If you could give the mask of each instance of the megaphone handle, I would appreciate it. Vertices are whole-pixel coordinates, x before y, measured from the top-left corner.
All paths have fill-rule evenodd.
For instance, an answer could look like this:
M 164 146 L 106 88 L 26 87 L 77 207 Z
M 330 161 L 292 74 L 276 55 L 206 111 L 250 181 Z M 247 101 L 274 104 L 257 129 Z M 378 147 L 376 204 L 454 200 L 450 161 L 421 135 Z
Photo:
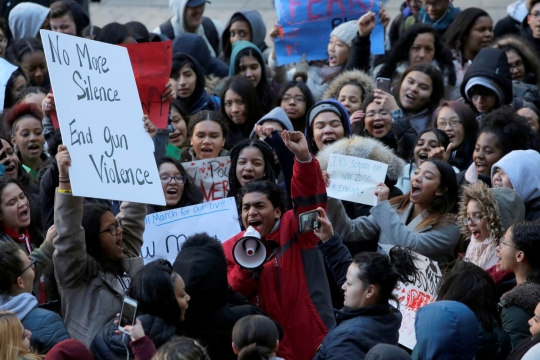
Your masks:
M 252 270 L 252 279 L 256 281 L 258 281 L 260 276 L 261 271 L 263 270 L 263 266 L 260 266 Z

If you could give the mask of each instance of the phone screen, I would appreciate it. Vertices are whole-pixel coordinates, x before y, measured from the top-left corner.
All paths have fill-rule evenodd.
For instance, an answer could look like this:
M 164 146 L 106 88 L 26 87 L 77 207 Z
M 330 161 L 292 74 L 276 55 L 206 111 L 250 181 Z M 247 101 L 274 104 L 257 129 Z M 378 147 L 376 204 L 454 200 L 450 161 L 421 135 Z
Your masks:
M 122 311 L 120 319 L 120 322 L 119 327 L 123 327 L 127 325 L 133 325 L 134 323 L 136 312 L 136 306 L 130 303 L 126 302 L 123 303 Z
M 315 229 L 319 228 L 319 225 L 317 219 L 319 215 L 318 211 L 317 210 L 313 210 L 299 215 L 299 218 L 300 232 L 303 233 L 315 230 Z

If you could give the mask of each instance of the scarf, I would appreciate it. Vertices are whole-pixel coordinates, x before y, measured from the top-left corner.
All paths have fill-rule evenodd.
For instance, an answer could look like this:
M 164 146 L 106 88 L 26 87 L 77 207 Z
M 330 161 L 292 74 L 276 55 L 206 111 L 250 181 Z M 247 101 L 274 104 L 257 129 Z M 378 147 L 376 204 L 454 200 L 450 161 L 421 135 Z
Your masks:
M 24 244 L 27 250 L 27 253 L 30 254 L 33 250 L 33 249 L 29 233 L 27 228 L 22 229 L 20 233 L 19 233 L 13 229 L 8 227 L 3 224 L 2 223 L 2 227 L 6 234 L 12 238 L 12 239 L 18 243 L 23 244 Z
M 437 21 L 433 22 L 427 14 L 423 6 L 421 8 L 421 16 L 422 22 L 433 26 L 438 32 L 443 32 L 447 30 L 450 25 L 459 13 L 460 9 L 454 7 L 452 3 L 450 3 L 448 8 L 444 15 L 439 19 Z

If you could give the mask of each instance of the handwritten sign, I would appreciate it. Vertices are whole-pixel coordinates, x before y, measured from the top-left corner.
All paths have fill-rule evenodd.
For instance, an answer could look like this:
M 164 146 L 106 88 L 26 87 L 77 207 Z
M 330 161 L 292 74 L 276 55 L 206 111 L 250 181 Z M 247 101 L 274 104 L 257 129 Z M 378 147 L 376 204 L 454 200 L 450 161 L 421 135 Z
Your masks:
M 147 215 L 145 222 L 145 231 L 143 235 L 143 245 L 141 249 L 141 254 L 146 264 L 158 258 L 164 258 L 173 263 L 183 243 L 190 236 L 197 233 L 205 232 L 223 242 L 227 240 L 241 231 L 238 219 L 236 204 L 234 198 L 225 198 L 220 200 L 156 213 Z
M 412 350 L 416 344 L 415 327 L 415 317 L 419 308 L 435 301 L 439 282 L 442 278 L 442 274 L 437 263 L 422 255 L 413 252 L 417 257 L 415 264 L 419 271 L 420 275 L 415 284 L 404 284 L 399 282 L 393 293 L 399 299 L 399 309 L 402 314 L 402 323 L 399 332 L 399 343 L 404 346 Z M 379 244 L 379 250 L 388 253 L 393 246 L 389 245 Z
M 279 65 L 287 64 L 300 61 L 303 53 L 308 60 L 322 60 L 328 58 L 327 46 L 330 39 L 330 34 L 334 28 L 349 21 L 356 20 L 369 11 L 373 11 L 377 17 L 377 24 L 370 37 L 372 54 L 384 54 L 384 28 L 378 19 L 379 1 L 375 0 L 273 0 L 277 14 L 279 30 L 279 37 L 275 39 L 275 48 L 277 61 Z
M 377 200 L 375 193 L 376 185 L 381 182 L 384 182 L 387 173 L 388 165 L 383 163 L 362 158 L 344 155 L 335 154 L 331 154 L 329 159 L 328 170 L 330 177 L 330 187 L 326 189 L 328 196 L 339 199 L 369 205 L 377 205 Z
M 3 58 L 0 58 L 0 105 L 2 106 L 1 112 L 3 111 L 5 104 L 5 99 L 11 95 L 6 93 L 6 86 L 10 77 L 15 70 L 18 68 Z
M 43 43 L 51 82 L 54 89 L 56 109 L 64 144 L 68 147 L 72 161 L 69 172 L 74 195 L 88 197 L 162 205 L 166 204 L 155 160 L 153 155 L 154 147 L 151 137 L 144 130 L 142 122 L 143 114 L 128 53 L 125 48 L 50 31 L 40 30 Z
M 162 95 L 169 80 L 172 63 L 172 41 L 157 42 L 130 44 L 125 44 L 119 45 L 127 48 L 134 73 L 141 104 L 144 112 L 158 128 L 166 128 L 168 124 L 168 118 L 170 103 L 167 101 L 162 101 Z
M 230 156 L 224 156 L 210 159 L 188 162 L 182 164 L 189 175 L 193 178 L 194 182 L 203 192 L 205 202 L 226 198 L 229 191 L 229 171 L 231 164 Z

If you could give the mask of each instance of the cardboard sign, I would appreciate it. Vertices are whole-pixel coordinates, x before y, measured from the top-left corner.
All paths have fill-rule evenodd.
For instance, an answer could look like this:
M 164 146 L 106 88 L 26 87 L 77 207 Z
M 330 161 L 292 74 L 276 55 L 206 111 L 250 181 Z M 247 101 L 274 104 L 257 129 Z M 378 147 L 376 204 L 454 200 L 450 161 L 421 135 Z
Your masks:
M 165 201 L 156 163 L 153 155 L 154 145 L 149 134 L 145 132 L 142 119 L 143 114 L 128 54 L 126 48 L 50 31 L 40 30 L 52 86 L 54 90 L 56 109 L 64 144 L 68 147 L 72 161 L 72 165 L 69 170 L 73 194 L 79 196 L 164 205 Z
M 306 54 L 307 61 L 328 59 L 327 49 L 331 33 L 333 29 L 343 23 L 358 19 L 370 10 L 376 14 L 377 24 L 370 37 L 372 54 L 384 54 L 384 29 L 378 18 L 379 6 L 379 1 L 373 0 L 273 0 L 277 14 L 280 33 L 279 37 L 275 39 L 276 58 L 279 65 L 301 61 L 302 54 Z
M 335 154 L 331 154 L 329 159 L 328 172 L 330 176 L 330 185 L 327 189 L 328 196 L 339 199 L 373 206 L 377 204 L 377 198 L 375 195 L 376 185 L 381 182 L 384 182 L 387 173 L 388 165 L 383 163 L 362 158 Z
M 230 156 L 224 156 L 210 159 L 188 162 L 182 164 L 189 175 L 193 178 L 194 182 L 203 192 L 205 202 L 226 198 L 229 191 L 229 171 L 231 164 Z
M 419 308 L 435 301 L 436 299 L 438 284 L 442 278 L 442 274 L 437 263 L 425 256 L 413 252 L 417 257 L 415 264 L 419 271 L 420 275 L 415 284 L 404 284 L 399 281 L 394 293 L 399 301 L 399 309 L 402 314 L 402 323 L 399 332 L 399 343 L 404 346 L 412 350 L 416 344 L 415 327 L 415 317 Z M 379 244 L 379 250 L 388 253 L 393 246 L 391 245 Z
M 4 108 L 5 104 L 6 92 L 6 87 L 9 79 L 14 71 L 17 70 L 17 66 L 15 66 L 3 58 L 0 58 L 0 102 L 1 108 L 0 112 L 2 112 Z
M 238 219 L 236 204 L 234 198 L 227 198 L 188 207 L 179 208 L 147 215 L 145 222 L 145 231 L 143 235 L 143 245 L 141 249 L 141 254 L 146 264 L 158 258 L 164 258 L 173 263 L 184 241 L 190 236 L 197 233 L 205 232 L 223 242 L 227 240 L 241 231 Z
M 172 64 L 172 41 L 157 42 L 130 44 L 125 44 L 119 45 L 127 48 L 132 66 L 143 111 L 155 125 L 158 128 L 166 128 L 168 124 L 168 117 L 170 105 L 169 101 L 162 101 L 162 95 L 169 80 Z

